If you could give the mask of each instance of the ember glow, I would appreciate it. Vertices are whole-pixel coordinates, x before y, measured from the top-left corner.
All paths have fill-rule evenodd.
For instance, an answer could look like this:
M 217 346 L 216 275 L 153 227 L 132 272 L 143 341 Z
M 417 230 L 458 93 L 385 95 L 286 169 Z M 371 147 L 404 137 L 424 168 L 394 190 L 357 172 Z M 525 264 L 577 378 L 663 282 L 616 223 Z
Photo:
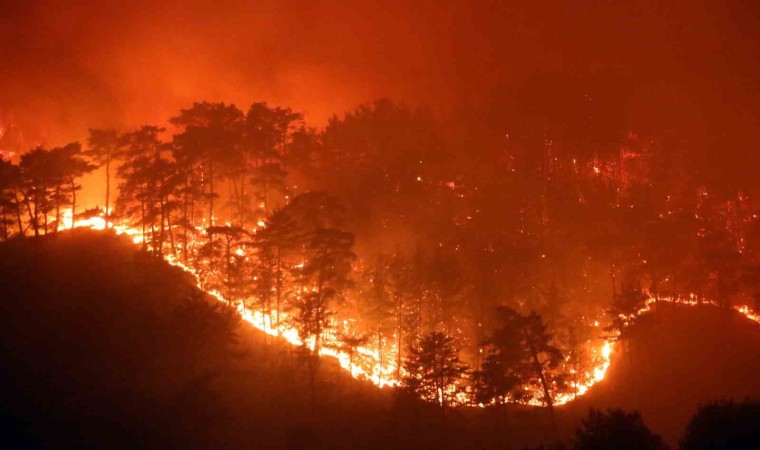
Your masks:
M 379 351 L 371 346 L 357 346 L 353 358 L 346 352 L 341 350 L 341 343 L 336 331 L 323 335 L 324 342 L 318 355 L 334 358 L 344 370 L 349 371 L 353 377 L 362 380 L 368 380 L 379 387 L 398 386 L 401 381 L 395 376 L 400 369 L 392 363 L 380 364 Z M 196 270 L 184 264 L 171 252 L 166 252 L 163 256 L 168 263 L 194 276 L 199 288 L 223 303 L 234 305 L 243 320 L 264 333 L 283 340 L 293 346 L 305 345 L 297 329 L 288 325 L 288 314 L 281 313 L 281 327 L 276 327 L 271 316 L 251 309 L 245 306 L 251 301 L 226 299 L 218 290 L 209 289 L 203 285 Z M 564 405 L 587 393 L 591 387 L 603 380 L 611 364 L 615 348 L 614 335 L 604 339 L 593 340 L 586 343 L 592 355 L 593 365 L 576 378 L 580 381 L 573 383 L 571 391 L 558 394 L 554 398 L 554 405 Z M 658 299 L 651 296 L 646 300 L 644 306 L 631 315 L 620 317 L 626 322 L 626 326 L 632 325 L 638 317 L 652 312 L 657 303 L 673 304 L 681 306 L 706 306 L 719 307 L 716 302 L 697 298 L 694 294 L 684 298 L 662 297 Z M 100 216 L 78 220 L 72 225 L 70 209 L 63 213 L 64 220 L 62 229 L 78 227 L 102 230 L 106 229 L 106 220 Z M 110 224 L 115 233 L 130 236 L 135 244 L 141 244 L 144 239 L 139 229 L 121 225 Z M 745 305 L 731 307 L 734 311 L 747 319 L 760 324 L 760 314 Z M 478 403 L 465 392 L 454 395 L 460 405 L 477 406 L 486 406 Z M 536 388 L 524 403 L 536 406 L 543 406 L 540 389 Z M 333 324 L 332 329 L 347 333 L 351 332 L 348 322 Z M 600 328 L 600 321 L 605 321 L 604 316 L 593 322 L 593 327 Z M 389 359 L 398 352 L 398 348 L 391 345 Z M 313 350 L 315 342 L 311 341 L 306 345 Z M 243 250 L 238 248 L 237 255 L 243 256 Z
M 96 440 L 123 432 L 154 441 L 123 447 L 190 447 L 200 441 L 214 448 L 580 448 L 585 440 L 564 444 L 573 426 L 631 425 L 593 448 L 608 448 L 619 442 L 646 442 L 660 450 L 690 436 L 656 437 L 663 430 L 702 431 L 683 422 L 701 400 L 760 397 L 760 387 L 746 376 L 760 372 L 760 363 L 746 356 L 760 350 L 760 88 L 760 22 L 752 1 L 522 2 L 499 0 L 329 1 L 90 1 L 6 0 L 0 20 L 0 291 L 5 293 L 0 351 L 20 366 L 0 384 L 19 387 L 19 424 L 47 424 L 25 414 L 38 399 L 66 402 L 50 423 L 73 423 L 69 433 L 88 441 L 55 447 L 112 448 Z M 111 403 L 102 423 L 143 422 L 110 429 L 87 423 Z M 653 419 L 652 436 L 637 415 L 616 407 L 623 404 Z M 26 338 L 39 321 L 39 340 Z M 592 407 L 587 422 L 577 412 Z

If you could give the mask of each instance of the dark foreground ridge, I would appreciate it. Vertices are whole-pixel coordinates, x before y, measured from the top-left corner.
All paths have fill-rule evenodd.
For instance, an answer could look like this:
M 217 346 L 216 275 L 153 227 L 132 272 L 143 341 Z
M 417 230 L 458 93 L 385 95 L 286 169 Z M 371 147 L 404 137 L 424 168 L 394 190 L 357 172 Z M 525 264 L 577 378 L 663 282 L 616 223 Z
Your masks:
M 321 362 L 316 380 L 316 402 L 312 406 L 308 370 L 298 350 L 272 341 L 239 321 L 235 313 L 198 290 L 188 274 L 140 251 L 126 239 L 88 230 L 77 230 L 54 237 L 12 240 L 0 245 L 0 356 L 2 363 L 0 422 L 4 448 L 513 448 L 539 444 L 551 434 L 545 411 L 533 407 L 508 411 L 506 418 L 490 410 L 451 410 L 444 413 L 406 396 L 352 380 L 325 360 Z M 590 407 L 640 409 L 645 423 L 674 445 L 698 403 L 725 397 L 760 396 L 756 355 L 760 353 L 757 327 L 727 315 L 724 321 L 701 316 L 699 308 L 685 312 L 672 307 L 653 314 L 633 347 L 633 366 L 618 353 L 607 379 L 581 400 L 559 408 L 559 438 L 568 439 Z M 725 346 L 741 347 L 743 352 L 720 352 Z M 705 326 L 710 326 L 710 342 L 705 342 Z

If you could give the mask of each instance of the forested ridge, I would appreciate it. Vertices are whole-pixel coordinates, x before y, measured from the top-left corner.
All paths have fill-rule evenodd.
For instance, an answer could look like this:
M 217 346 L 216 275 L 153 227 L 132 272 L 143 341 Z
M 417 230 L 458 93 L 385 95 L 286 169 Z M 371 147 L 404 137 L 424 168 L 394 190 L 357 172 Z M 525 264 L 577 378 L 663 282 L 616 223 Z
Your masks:
M 320 360 L 315 391 L 309 380 L 309 362 L 299 348 L 270 338 L 240 322 L 237 312 L 197 289 L 193 277 L 140 250 L 126 237 L 106 232 L 78 229 L 36 239 L 14 239 L 0 245 L 0 288 L 2 292 L 2 436 L 16 448 L 58 448 L 67 445 L 83 448 L 133 448 L 137 447 L 292 448 L 521 448 L 525 445 L 570 438 L 589 408 L 612 406 L 643 410 L 645 421 L 672 443 L 683 434 L 686 419 L 703 399 L 758 395 L 754 366 L 746 359 L 725 353 L 726 346 L 750 355 L 757 353 L 756 324 L 728 313 L 717 319 L 709 307 L 694 309 L 675 305 L 652 315 L 653 321 L 639 323 L 632 339 L 636 364 L 632 366 L 624 353 L 615 360 L 609 377 L 582 400 L 559 408 L 557 435 L 542 408 L 520 407 L 508 411 L 474 408 L 442 411 L 401 390 L 378 389 L 370 383 L 358 382 L 339 369 L 330 358 Z M 719 333 L 710 350 L 694 338 L 707 328 Z M 695 377 L 696 367 L 711 367 L 721 378 Z M 681 338 L 662 346 L 666 322 Z M 668 367 L 686 352 L 692 359 L 674 372 Z
M 256 314 L 274 334 L 293 333 L 314 356 L 326 349 L 350 354 L 349 370 L 378 384 L 401 384 L 442 407 L 467 404 L 543 404 L 548 408 L 569 401 L 605 375 L 597 371 L 609 358 L 605 340 L 620 339 L 619 351 L 626 350 L 626 326 L 653 301 L 707 302 L 724 309 L 755 304 L 758 297 L 758 217 L 751 196 L 755 186 L 719 178 L 697 160 L 694 172 L 683 171 L 687 155 L 659 145 L 656 138 L 598 130 L 576 135 L 559 126 L 543 140 L 527 121 L 477 158 L 464 159 L 462 136 L 449 129 L 429 111 L 381 100 L 332 118 L 324 129 L 310 128 L 299 111 L 258 102 L 244 111 L 232 104 L 199 102 L 171 117 L 166 128 L 149 124 L 133 130 L 91 130 L 85 144 L 73 143 L 49 149 L 38 147 L 20 156 L 19 162 L 2 161 L 2 237 L 54 234 L 75 224 L 113 229 L 131 236 L 146 252 L 171 258 L 196 272 L 201 286 Z M 84 209 L 77 202 L 81 176 L 101 167 L 103 206 Z M 447 361 L 443 368 L 430 366 L 439 357 Z

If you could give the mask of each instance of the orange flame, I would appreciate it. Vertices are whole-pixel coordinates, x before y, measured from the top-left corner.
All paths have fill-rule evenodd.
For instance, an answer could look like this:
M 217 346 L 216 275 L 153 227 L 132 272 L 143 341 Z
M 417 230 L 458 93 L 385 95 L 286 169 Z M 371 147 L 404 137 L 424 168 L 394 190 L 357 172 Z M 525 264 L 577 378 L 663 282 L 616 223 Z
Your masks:
M 328 332 L 323 337 L 324 344 L 319 351 L 319 355 L 335 358 L 343 369 L 350 372 L 354 378 L 368 380 L 379 387 L 400 385 L 400 381 L 392 375 L 398 372 L 398 367 L 392 363 L 381 365 L 379 352 L 368 346 L 357 347 L 353 363 L 348 353 L 340 349 L 340 341 L 335 332 Z M 590 388 L 604 379 L 611 364 L 611 359 L 615 349 L 614 342 L 607 340 L 591 349 L 592 355 L 593 367 L 581 374 L 578 382 L 573 384 L 573 392 L 558 393 L 553 399 L 555 405 L 563 405 L 588 392 Z M 237 310 L 243 320 L 266 334 L 280 338 L 293 345 L 299 346 L 304 345 L 296 329 L 288 325 L 287 314 L 280 311 L 280 327 L 273 326 L 271 317 L 245 307 L 245 301 L 237 301 Z M 718 306 L 716 302 L 698 300 L 696 296 L 692 295 L 687 298 L 662 297 L 658 299 L 652 297 L 647 300 L 644 307 L 631 316 L 622 318 L 630 325 L 637 318 L 652 311 L 652 306 L 657 302 L 661 302 L 689 306 L 705 305 Z M 173 255 L 167 253 L 164 257 L 168 263 L 194 276 L 198 288 L 227 304 L 234 304 L 217 291 L 205 288 L 197 271 L 181 262 Z M 61 229 L 79 227 L 100 230 L 106 229 L 106 220 L 101 217 L 94 217 L 73 222 L 70 210 L 64 212 Z M 109 224 L 116 234 L 130 236 L 135 244 L 143 242 L 141 230 L 122 224 Z M 734 311 L 755 322 L 760 324 L 760 314 L 747 306 L 733 306 Z M 461 405 L 472 405 L 473 401 L 469 393 L 461 390 L 455 397 Z M 536 389 L 527 404 L 538 406 L 543 405 L 540 390 Z M 315 342 L 307 342 L 307 346 L 313 350 Z M 393 344 L 391 354 L 399 351 Z M 599 327 L 599 321 L 595 320 L 594 326 Z

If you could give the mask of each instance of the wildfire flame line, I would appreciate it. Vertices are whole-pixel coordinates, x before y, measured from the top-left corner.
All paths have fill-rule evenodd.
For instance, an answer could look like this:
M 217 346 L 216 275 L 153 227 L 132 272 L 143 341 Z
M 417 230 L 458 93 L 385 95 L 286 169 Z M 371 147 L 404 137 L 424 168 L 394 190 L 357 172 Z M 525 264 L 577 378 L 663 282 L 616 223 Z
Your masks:
M 355 348 L 355 362 L 347 352 L 340 349 L 339 340 L 334 333 L 327 333 L 324 337 L 325 344 L 319 350 L 319 355 L 335 358 L 342 369 L 349 371 L 354 378 L 369 380 L 379 387 L 400 385 L 400 381 L 392 376 L 398 370 L 394 364 L 381 365 L 379 352 L 369 347 L 363 346 Z M 592 349 L 594 365 L 590 370 L 584 371 L 578 382 L 572 384 L 573 392 L 561 393 L 553 398 L 555 406 L 563 405 L 588 392 L 591 387 L 604 379 L 608 371 L 615 348 L 615 341 L 605 339 L 602 344 Z M 266 334 L 282 339 L 295 346 L 303 345 L 297 330 L 287 324 L 287 314 L 281 312 L 280 327 L 272 326 L 271 317 L 245 307 L 244 301 L 237 301 L 237 311 L 243 320 Z M 650 297 L 642 308 L 632 315 L 622 317 L 628 327 L 639 317 L 652 311 L 657 302 L 689 306 L 708 305 L 718 307 L 717 302 L 701 300 L 692 295 L 686 298 L 662 297 L 658 298 Z M 197 271 L 181 262 L 173 254 L 164 254 L 164 258 L 168 263 L 185 271 L 193 276 L 198 288 L 224 303 L 234 304 L 217 291 L 205 288 Z M 80 228 L 89 228 L 95 230 L 106 230 L 106 220 L 102 217 L 94 217 L 87 219 L 72 221 L 71 210 L 64 212 L 62 223 L 59 229 Z M 143 242 L 141 230 L 129 226 L 108 223 L 116 234 L 129 236 L 135 244 Z M 747 306 L 733 306 L 732 310 L 760 325 L 760 314 Z M 474 405 L 467 392 L 460 392 L 457 397 L 461 404 Z M 543 406 L 538 389 L 527 403 L 536 406 Z M 314 342 L 307 342 L 307 346 L 313 350 Z

